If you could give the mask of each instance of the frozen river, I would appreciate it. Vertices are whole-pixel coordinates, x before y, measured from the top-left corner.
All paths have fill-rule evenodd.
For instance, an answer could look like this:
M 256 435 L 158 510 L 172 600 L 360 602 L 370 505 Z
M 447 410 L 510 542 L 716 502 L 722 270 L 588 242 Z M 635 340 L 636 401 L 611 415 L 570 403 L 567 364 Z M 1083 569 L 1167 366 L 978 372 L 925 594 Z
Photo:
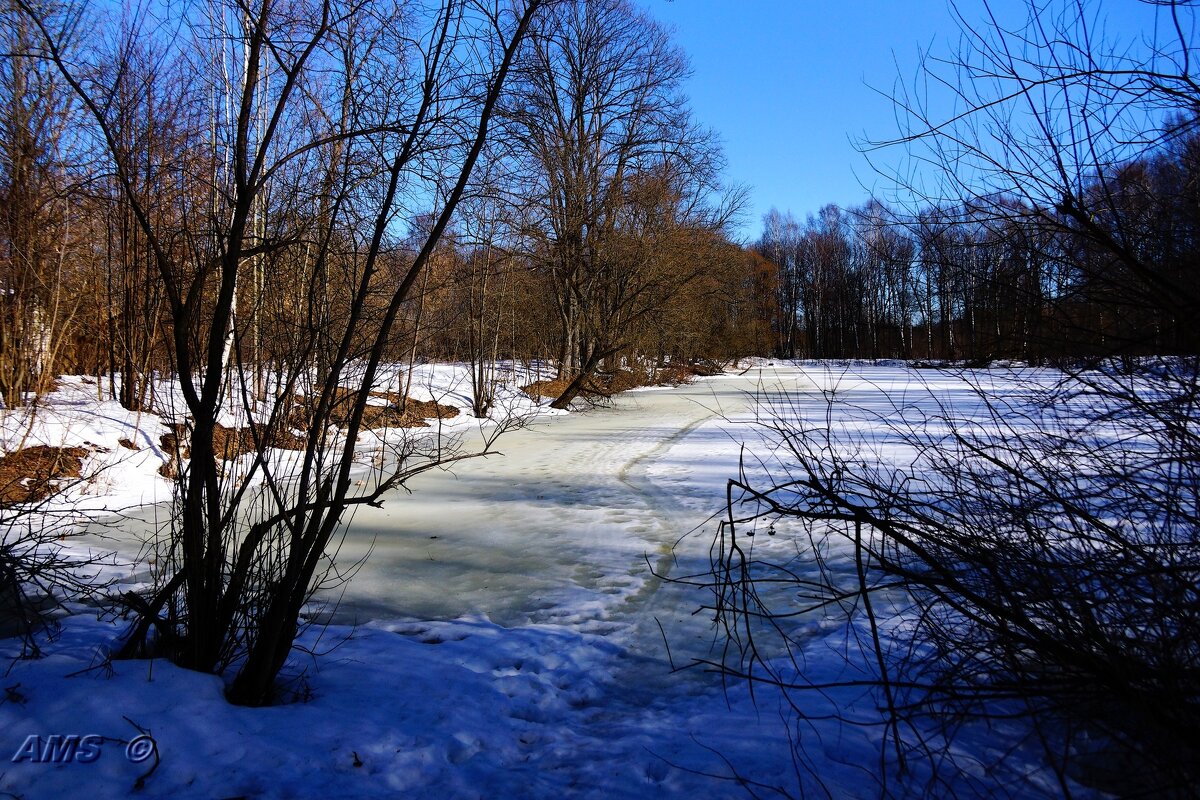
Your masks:
M 418 476 L 378 508 L 361 508 L 349 522 L 337 562 L 343 567 L 364 559 L 350 582 L 339 588 L 330 626 L 310 626 L 281 675 L 292 702 L 259 710 L 225 703 L 221 677 L 182 670 L 163 660 L 105 662 L 103 655 L 120 625 L 88 613 L 71 616 L 48 658 L 12 661 L 7 686 L 19 687 L 19 703 L 0 703 L 0 727 L 15 731 L 92 732 L 114 742 L 129 736 L 131 721 L 151 728 L 163 758 L 142 796 L 202 797 L 625 798 L 716 798 L 749 796 L 737 776 L 753 782 L 755 796 L 798 795 L 803 786 L 821 786 L 834 797 L 879 797 L 880 728 L 839 722 L 852 713 L 874 718 L 878 699 L 859 689 L 799 695 L 794 709 L 770 686 L 747 687 L 700 668 L 678 670 L 697 659 L 718 658 L 704 590 L 654 577 L 704 574 L 725 490 L 743 455 L 753 476 L 757 457 L 773 458 L 754 421 L 757 397 L 785 398 L 788 414 L 846 427 L 858 436 L 879 435 L 902 403 L 925 403 L 938 391 L 973 397 L 948 377 L 932 384 L 899 366 L 809 367 L 782 365 L 698 380 L 689 386 L 628 392 L 603 409 L 541 417 L 499 440 L 501 454 Z M 113 755 L 91 765 L 24 765 L 0 777 L 0 792 L 27 797 L 125 797 L 143 768 Z M 863 677 L 847 654 L 848 625 L 837 619 L 796 620 L 806 632 L 794 662 L 809 680 L 852 680 Z M 1004 764 L 1014 774 L 1040 780 L 1036 761 L 1013 757 L 1009 749 L 1024 733 L 991 727 L 957 739 L 970 755 L 1006 747 Z M 754 546 L 787 561 L 805 547 L 803 538 L 759 537 Z M 130 518 L 106 544 L 135 552 L 147 524 Z M 166 506 L 145 506 L 141 516 L 165 513 Z M 451 428 L 470 432 L 472 421 L 459 418 Z M 837 406 L 828 406 L 826 393 L 837 387 Z M 919 770 L 906 786 L 922 786 Z
M 680 575 L 706 568 L 711 529 L 683 538 L 722 508 L 725 481 L 737 473 L 740 444 L 753 411 L 753 396 L 762 388 L 812 389 L 798 369 L 762 367 L 737 375 L 716 376 L 671 389 L 642 390 L 620 395 L 610 407 L 534 421 L 529 427 L 504 434 L 498 445 L 501 455 L 458 463 L 452 472 L 432 471 L 411 481 L 412 496 L 391 496 L 382 509 L 364 508 L 356 513 L 340 556 L 343 564 L 372 552 L 346 589 L 334 619 L 342 623 L 395 618 L 441 620 L 480 615 L 506 628 L 540 622 L 562 625 L 612 638 L 644 658 L 667 660 L 660 625 L 667 631 L 675 663 L 683 663 L 708 646 L 709 619 L 693 613 L 706 598 L 703 593 L 659 581 L 652 572 Z
M 19 686 L 21 703 L 0 704 L 0 726 L 15 731 L 85 732 L 116 742 L 128 737 L 132 720 L 151 729 L 162 759 L 142 796 L 203 797 L 622 798 L 740 797 L 733 771 L 782 785 L 793 783 L 791 749 L 778 698 L 750 700 L 746 688 L 699 669 L 673 670 L 711 652 L 711 620 L 697 609 L 709 598 L 704 591 L 659 579 L 654 572 L 682 575 L 706 570 L 712 529 L 704 522 L 721 509 L 725 483 L 735 472 L 759 384 L 811 390 L 799 368 L 756 368 L 745 373 L 701 379 L 688 386 L 627 392 L 607 407 L 580 413 L 543 415 L 500 439 L 499 454 L 419 476 L 378 508 L 361 508 L 349 522 L 336 561 L 343 568 L 365 557 L 351 581 L 339 588 L 330 626 L 309 626 L 280 675 L 283 704 L 261 709 L 236 708 L 224 701 L 222 677 L 181 670 L 163 659 L 106 662 L 103 655 L 122 624 L 87 613 L 70 617 L 51 657 L 22 663 L 10 673 L 8 686 Z M 0 777 L 0 792 L 27 797 L 125 797 L 144 768 L 116 756 L 66 771 L 30 766 Z M 95 543 L 136 559 L 145 533 L 170 507 L 146 504 Z M 127 581 L 145 580 L 149 565 L 133 562 Z M 450 427 L 471 437 L 473 422 L 460 417 Z

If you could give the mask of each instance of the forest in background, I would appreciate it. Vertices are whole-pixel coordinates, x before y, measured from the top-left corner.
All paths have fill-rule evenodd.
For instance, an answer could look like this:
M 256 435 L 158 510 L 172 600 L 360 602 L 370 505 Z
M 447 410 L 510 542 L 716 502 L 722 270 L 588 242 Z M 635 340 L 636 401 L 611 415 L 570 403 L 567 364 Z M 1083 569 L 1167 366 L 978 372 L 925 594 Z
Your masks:
M 1200 143 L 1192 116 L 1172 116 L 1151 149 L 1093 167 L 1076 193 L 1050 205 L 1012 190 L 903 211 L 874 200 L 855 210 L 829 206 L 801 221 L 772 209 L 758 241 L 747 245 L 730 239 L 743 192 L 722 186 L 720 143 L 692 118 L 681 90 L 688 63 L 663 29 L 628 3 L 611 1 L 560 5 L 525 40 L 458 208 L 423 255 L 451 187 L 436 169 L 456 144 L 428 139 L 412 145 L 423 179 L 402 181 L 382 226 L 371 211 L 389 167 L 381 144 L 404 133 L 385 118 L 405 98 L 404 62 L 364 56 L 366 47 L 387 51 L 386 30 L 415 24 L 400 11 L 383 20 L 371 6 L 354 7 L 369 23 L 351 25 L 310 54 L 311 86 L 269 47 L 254 46 L 255 20 L 240 5 L 180 5 L 187 24 L 205 23 L 221 46 L 178 47 L 180 21 L 110 8 L 108 18 L 71 4 L 34 7 L 8 3 L 0 80 L 0 397 L 10 409 L 61 374 L 108 375 L 125 408 L 150 407 L 151 377 L 215 358 L 259 376 L 288 364 L 322 365 L 336 358 L 338 327 L 352 316 L 362 343 L 389 312 L 386 303 L 358 291 L 366 267 L 400 283 L 419 258 L 422 265 L 387 334 L 387 360 L 553 360 L 561 374 L 564 406 L 588 384 L 623 367 L 765 355 L 790 358 L 1026 359 L 1195 351 L 1194 307 L 1200 214 Z M 219 354 L 199 336 L 225 288 L 231 315 Z M 229 220 L 239 224 L 238 278 L 221 283 Z M 294 81 L 309 99 L 302 109 L 275 104 Z M 487 392 L 480 386 L 477 411 L 486 413 Z
M 472 98 L 446 98 L 475 67 L 460 63 L 417 112 L 423 122 L 444 114 L 438 135 L 404 141 L 406 121 L 389 120 L 422 78 L 401 58 L 402 36 L 418 24 L 419 11 L 355 6 L 342 11 L 361 16 L 305 54 L 305 73 L 272 50 L 261 20 L 232 2 L 169 7 L 187 16 L 181 23 L 109 8 L 110 18 L 81 6 L 8 6 L 5 12 L 0 133 L 0 396 L 10 408 L 60 374 L 110 375 L 125 408 L 149 407 L 150 377 L 218 356 L 229 367 L 259 373 L 306 361 L 317 369 L 336 358 L 338 331 L 352 315 L 358 342 L 368 342 L 389 311 L 379 292 L 360 293 L 364 271 L 377 269 L 385 286 L 400 283 L 419 259 L 422 266 L 390 324 L 384 356 L 389 361 L 555 359 L 567 379 L 615 369 L 619 359 L 729 357 L 761 350 L 751 319 L 753 255 L 729 241 L 725 228 L 740 199 L 719 186 L 721 154 L 713 136 L 695 123 L 679 90 L 687 62 L 663 30 L 627 2 L 567 3 L 541 21 L 517 57 L 453 219 L 440 219 L 454 186 L 443 162 L 457 155 L 456 104 Z M 399 176 L 384 218 L 374 208 L 392 165 L 380 153 L 398 143 L 419 174 Z M 219 354 L 200 336 L 220 301 L 230 304 L 229 322 Z M 218 37 L 177 46 L 185 22 Z M 322 9 L 314 5 L 311 18 L 284 19 L 293 36 L 318 22 Z M 304 106 L 283 106 L 286 91 L 303 92 Z M 229 221 L 237 226 L 240 250 L 230 257 Z M 226 257 L 238 259 L 236 280 L 220 267 Z M 450 4 L 446 17 L 467 12 L 469 4 Z

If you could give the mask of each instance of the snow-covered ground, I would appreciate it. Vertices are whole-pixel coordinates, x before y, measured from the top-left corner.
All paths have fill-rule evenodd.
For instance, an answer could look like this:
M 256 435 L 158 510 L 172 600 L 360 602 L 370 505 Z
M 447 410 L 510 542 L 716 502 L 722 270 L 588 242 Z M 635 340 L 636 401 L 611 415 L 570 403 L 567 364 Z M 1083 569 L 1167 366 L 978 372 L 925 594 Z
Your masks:
M 647 389 L 624 394 L 611 407 L 577 414 L 545 414 L 500 440 L 501 455 L 422 475 L 379 509 L 360 509 L 353 519 L 339 557 L 345 563 L 370 555 L 344 589 L 329 627 L 311 627 L 286 671 L 297 702 L 263 709 L 236 708 L 223 701 L 221 679 L 179 669 L 164 661 L 106 661 L 103 648 L 119 628 L 86 612 L 68 617 L 42 659 L 13 661 L 0 685 L 0 756 L 19 756 L 30 735 L 104 736 L 95 760 L 52 765 L 24 757 L 0 767 L 0 792 L 21 797 L 125 797 L 155 761 L 130 762 L 124 745 L 143 729 L 155 739 L 161 761 L 139 793 L 152 797 L 735 797 L 744 795 L 734 776 L 751 781 L 758 796 L 799 791 L 791 741 L 801 734 L 807 758 L 834 796 L 878 796 L 879 730 L 843 727 L 817 714 L 798 727 L 779 696 L 760 687 L 752 699 L 746 687 L 700 669 L 672 670 L 715 655 L 711 620 L 697 609 L 709 599 L 705 591 L 659 580 L 653 573 L 694 574 L 707 568 L 713 527 L 709 516 L 721 512 L 727 479 L 737 474 L 744 441 L 752 452 L 762 448 L 753 395 L 786 397 L 792 410 L 825 415 L 825 390 L 836 385 L 853 404 L 853 423 L 867 435 L 906 406 L 974 402 L 974 392 L 956 376 L 913 372 L 902 365 L 837 367 L 760 363 L 742 374 L 726 374 L 673 389 Z M 85 439 L 124 459 L 105 468 L 110 484 L 85 490 L 96 503 L 125 506 L 165 497 L 166 485 L 154 472 L 152 430 L 145 451 L 119 453 L 114 433 L 135 423 L 123 409 L 79 400 L 73 415 L 63 403 L 53 445 Z M 815 673 L 844 671 L 844 627 L 818 625 L 806 658 Z M 438 400 L 469 408 L 459 368 L 430 368 L 423 382 Z M 958 746 L 998 753 L 1010 746 L 1013 730 L 966 731 Z M 140 551 L 145 529 L 132 516 L 110 542 L 129 561 Z M 1038 766 L 1018 752 L 1005 767 L 1039 785 Z M 475 423 L 465 414 L 449 423 L 468 438 Z M 841 695 L 837 702 L 872 704 L 872 697 Z M 1 642 L 0 657 L 17 653 L 16 644 Z M 534 407 L 510 392 L 510 406 Z M 64 392 L 96 389 L 69 383 Z

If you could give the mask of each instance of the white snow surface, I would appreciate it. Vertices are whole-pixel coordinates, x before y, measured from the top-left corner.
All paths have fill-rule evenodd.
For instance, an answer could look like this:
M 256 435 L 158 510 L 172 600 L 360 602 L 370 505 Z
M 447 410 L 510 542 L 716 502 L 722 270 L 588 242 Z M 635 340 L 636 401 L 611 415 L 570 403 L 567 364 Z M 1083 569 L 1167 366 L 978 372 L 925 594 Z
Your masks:
M 257 710 L 232 706 L 224 700 L 222 678 L 180 669 L 163 660 L 108 662 L 104 652 L 125 625 L 75 604 L 41 658 L 21 660 L 15 640 L 0 641 L 7 667 L 0 688 L 0 758 L 10 761 L 30 735 L 96 734 L 105 738 L 100 757 L 91 763 L 5 763 L 0 769 L 0 794 L 23 798 L 142 797 L 681 798 L 749 796 L 734 777 L 754 781 L 757 796 L 799 791 L 791 743 L 798 734 L 832 797 L 878 797 L 879 729 L 844 727 L 815 713 L 799 727 L 775 691 L 729 682 L 704 669 L 671 669 L 716 656 L 705 591 L 659 580 L 654 573 L 684 576 L 706 570 L 714 523 L 744 451 L 761 445 L 753 394 L 783 397 L 795 413 L 826 414 L 825 391 L 835 386 L 855 401 L 842 419 L 869 439 L 899 407 L 974 402 L 974 391 L 957 375 L 918 373 L 902 365 L 808 365 L 756 361 L 748 368 L 673 389 L 629 391 L 607 408 L 567 414 L 542 408 L 527 427 L 504 435 L 497 455 L 422 475 L 379 508 L 355 513 L 338 557 L 344 564 L 368 556 L 349 584 L 325 599 L 341 599 L 335 610 L 313 610 L 328 625 L 309 628 L 284 672 L 295 702 Z M 96 387 L 69 377 L 32 423 L 18 412 L 0 412 L 0 452 L 33 443 L 99 445 L 85 470 L 100 477 L 55 498 L 54 505 L 81 515 L 140 506 L 102 540 L 87 536 L 67 546 L 115 549 L 123 566 L 108 571 L 135 585 L 146 568 L 136 563 L 152 514 L 160 514 L 171 487 L 155 471 L 165 457 L 156 448 L 162 422 L 95 399 Z M 465 410 L 447 425 L 469 438 L 474 427 L 462 365 L 427 366 L 415 382 L 436 398 Z M 815 674 L 841 674 L 844 626 L 816 623 L 807 662 Z M 124 746 L 141 728 L 153 735 L 162 761 L 135 793 L 134 784 L 154 762 L 130 763 Z M 1019 731 L 967 730 L 955 746 L 1004 752 Z M 1005 764 L 1032 787 L 1054 788 L 1019 748 Z M 540 410 L 511 386 L 501 394 L 508 407 L 525 414 Z M 842 693 L 829 702 L 874 704 L 870 696 Z M 123 436 L 145 445 L 135 453 L 116 445 Z M 884 458 L 905 458 L 880 435 Z

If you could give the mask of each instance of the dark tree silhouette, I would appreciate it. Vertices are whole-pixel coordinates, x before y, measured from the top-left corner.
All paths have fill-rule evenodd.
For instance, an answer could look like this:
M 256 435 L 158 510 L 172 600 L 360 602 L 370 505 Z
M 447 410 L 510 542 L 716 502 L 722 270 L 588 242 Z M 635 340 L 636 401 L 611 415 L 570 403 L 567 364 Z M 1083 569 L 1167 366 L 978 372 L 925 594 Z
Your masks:
M 953 92 L 965 110 L 948 120 L 937 119 L 916 94 L 896 98 L 911 128 L 898 143 L 942 169 L 937 193 L 926 187 L 914 229 L 918 248 L 916 294 L 932 338 L 944 335 L 949 356 L 983 352 L 984 336 L 1040 338 L 1040 347 L 1061 343 L 1057 381 L 1007 376 L 1003 392 L 977 383 L 977 412 L 955 407 L 871 411 L 881 435 L 911 456 L 898 463 L 834 419 L 845 400 L 831 395 L 828 413 L 803 417 L 787 400 L 763 401 L 771 452 L 782 454 L 766 476 L 751 471 L 730 482 L 728 509 L 713 549 L 714 614 L 731 647 L 714 665 L 728 673 L 782 687 L 801 720 L 811 699 L 852 685 L 866 688 L 878 714 L 842 714 L 844 722 L 881 729 L 881 780 L 921 758 L 927 792 L 1005 790 L 956 756 L 953 737 L 964 720 L 1021 719 L 1067 795 L 1078 784 L 1127 796 L 1192 796 L 1200 776 L 1200 514 L 1198 382 L 1194 154 L 1200 97 L 1193 4 L 1155 0 L 1159 26 L 1135 43 L 1100 36 L 1101 3 L 1029 3 L 1025 24 L 992 10 L 981 25 L 960 15 L 965 42 L 956 59 L 928 61 L 922 85 L 937 84 Z M 804 674 L 805 622 L 828 614 L 845 620 L 852 645 L 845 652 L 861 678 L 823 683 Z M 763 532 L 789 538 L 788 554 L 755 543 Z M 1027 320 L 1005 332 L 1012 313 Z

